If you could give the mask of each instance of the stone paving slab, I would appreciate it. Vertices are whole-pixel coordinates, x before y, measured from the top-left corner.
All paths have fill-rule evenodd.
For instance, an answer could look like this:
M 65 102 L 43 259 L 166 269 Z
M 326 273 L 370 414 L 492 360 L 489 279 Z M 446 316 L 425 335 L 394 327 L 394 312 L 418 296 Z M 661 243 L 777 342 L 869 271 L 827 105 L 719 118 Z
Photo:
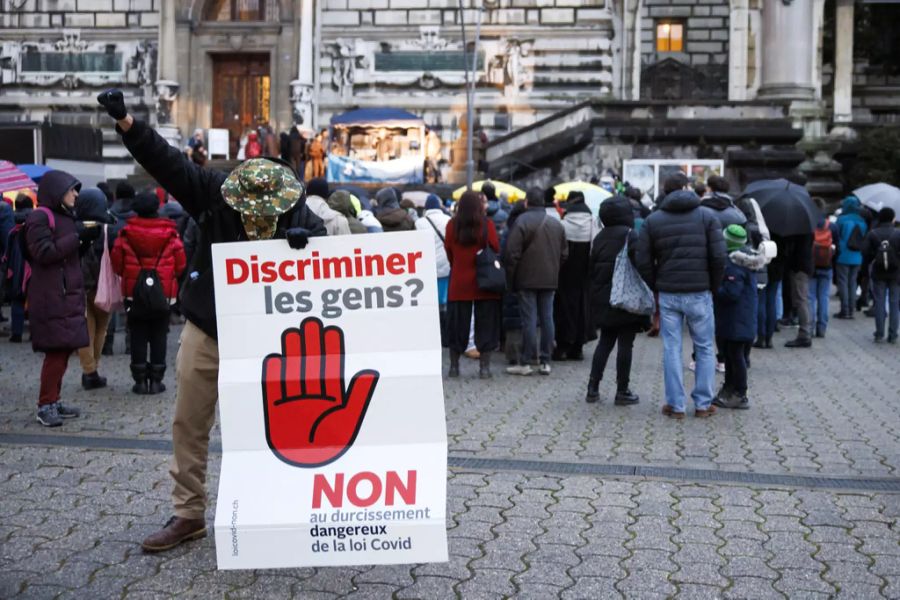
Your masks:
M 635 407 L 612 407 L 613 380 L 601 383 L 602 404 L 588 406 L 583 400 L 589 363 L 555 363 L 552 376 L 523 378 L 505 375 L 499 355 L 494 362 L 495 378 L 487 381 L 477 379 L 477 363 L 464 360 L 459 380 L 444 380 L 450 455 L 464 457 L 529 459 L 596 464 L 647 465 L 757 472 L 838 476 L 892 477 L 900 475 L 900 347 L 871 343 L 872 319 L 859 318 L 853 321 L 833 321 L 824 340 L 817 339 L 812 350 L 792 350 L 781 347 L 796 331 L 790 328 L 777 335 L 775 350 L 753 350 L 750 377 L 752 408 L 748 411 L 723 411 L 711 420 L 688 419 L 675 423 L 659 415 L 663 394 L 660 340 L 639 336 L 635 347 L 632 388 L 643 400 Z M 132 396 L 128 360 L 121 352 L 123 343 L 119 334 L 119 355 L 103 358 L 102 371 L 111 381 L 108 389 L 86 392 L 80 389 L 80 367 L 73 356 L 62 394 L 84 409 L 84 418 L 66 424 L 62 433 L 135 438 L 169 438 L 174 394 L 174 368 L 167 375 L 168 392 L 158 396 Z M 0 433 L 43 433 L 33 416 L 41 357 L 31 352 L 27 344 L 16 345 L 0 340 Z M 175 361 L 178 327 L 170 332 L 170 364 Z M 686 384 L 691 385 L 692 375 L 686 371 Z M 685 360 L 690 358 L 686 339 Z M 218 426 L 212 440 L 218 442 Z
M 143 555 L 137 543 L 170 516 L 167 456 L 162 453 L 0 445 L 0 598 L 337 598 L 508 598 L 566 598 L 677 597 L 694 598 L 895 597 L 900 585 L 900 494 L 854 493 L 681 484 L 635 478 L 602 480 L 590 477 L 451 470 L 448 475 L 448 527 L 450 562 L 438 564 L 216 572 L 212 537 L 161 555 Z M 211 465 L 211 496 L 215 498 L 218 458 Z

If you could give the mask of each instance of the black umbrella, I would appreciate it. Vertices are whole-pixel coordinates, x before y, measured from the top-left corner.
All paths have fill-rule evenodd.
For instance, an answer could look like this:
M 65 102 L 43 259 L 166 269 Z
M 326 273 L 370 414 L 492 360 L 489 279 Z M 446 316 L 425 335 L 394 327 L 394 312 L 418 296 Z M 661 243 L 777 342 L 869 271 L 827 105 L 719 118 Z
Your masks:
M 744 197 L 753 197 L 758 203 L 770 232 L 779 236 L 808 235 L 814 231 L 820 218 L 820 212 L 805 187 L 792 183 L 785 179 L 755 181 L 746 187 L 742 195 Z

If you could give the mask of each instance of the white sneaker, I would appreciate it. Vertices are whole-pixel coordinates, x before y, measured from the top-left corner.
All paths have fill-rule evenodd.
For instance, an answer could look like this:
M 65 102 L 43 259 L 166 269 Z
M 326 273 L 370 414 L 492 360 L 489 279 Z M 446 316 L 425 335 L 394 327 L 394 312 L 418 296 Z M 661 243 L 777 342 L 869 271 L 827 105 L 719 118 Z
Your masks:
M 528 365 L 514 365 L 506 368 L 506 372 L 509 374 L 527 376 L 532 374 L 533 372 L 532 368 Z
M 717 362 L 716 367 L 716 371 L 719 373 L 725 373 L 725 365 L 726 364 Z
M 550 375 L 551 371 L 551 366 L 547 363 L 542 363 L 539 367 L 539 373 L 542 375 Z
M 688 370 L 695 372 L 696 368 L 696 362 L 691 360 L 688 366 Z

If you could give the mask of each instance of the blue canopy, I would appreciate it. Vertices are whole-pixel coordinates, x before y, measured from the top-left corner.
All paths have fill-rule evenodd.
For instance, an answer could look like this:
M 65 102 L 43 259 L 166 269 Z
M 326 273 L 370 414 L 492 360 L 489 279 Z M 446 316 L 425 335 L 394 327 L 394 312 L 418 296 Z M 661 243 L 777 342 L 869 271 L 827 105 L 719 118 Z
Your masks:
M 406 125 L 424 125 L 423 119 L 413 114 L 401 109 L 384 107 L 382 108 L 365 108 L 350 111 L 331 117 L 331 125 L 373 125 L 395 123 Z
M 30 178 L 36 183 L 40 181 L 44 174 L 53 169 L 44 165 L 32 164 L 21 164 L 16 167 Z

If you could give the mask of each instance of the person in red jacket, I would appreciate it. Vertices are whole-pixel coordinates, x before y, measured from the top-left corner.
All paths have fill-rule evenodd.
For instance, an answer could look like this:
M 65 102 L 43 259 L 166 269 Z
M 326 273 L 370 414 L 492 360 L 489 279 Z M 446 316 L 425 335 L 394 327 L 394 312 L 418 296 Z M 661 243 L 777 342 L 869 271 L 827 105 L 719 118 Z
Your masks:
M 471 319 L 474 306 L 474 334 L 476 347 L 480 354 L 480 378 L 490 378 L 490 353 L 498 347 L 500 338 L 500 294 L 480 290 L 477 283 L 475 259 L 477 253 L 487 245 L 499 253 L 499 241 L 494 223 L 486 215 L 486 198 L 480 193 L 468 190 L 459 200 L 456 216 L 447 223 L 445 238 L 445 249 L 451 268 L 448 298 L 447 318 L 451 365 L 448 376 L 459 377 L 459 357 L 467 349 Z
M 183 244 L 178 235 L 175 222 L 158 216 L 159 199 L 152 193 L 147 192 L 137 195 L 132 204 L 132 209 L 137 213 L 120 232 L 111 251 L 111 260 L 114 271 L 122 277 L 122 292 L 129 312 L 128 325 L 131 335 L 131 370 L 135 383 L 132 391 L 139 394 L 157 394 L 166 390 L 162 382 L 166 369 L 166 354 L 169 314 L 165 313 L 149 318 L 141 318 L 131 312 L 132 300 L 141 270 L 155 269 L 165 296 L 172 304 L 178 296 L 177 278 L 185 268 L 186 258 Z M 146 360 L 148 344 L 150 348 L 150 361 Z

